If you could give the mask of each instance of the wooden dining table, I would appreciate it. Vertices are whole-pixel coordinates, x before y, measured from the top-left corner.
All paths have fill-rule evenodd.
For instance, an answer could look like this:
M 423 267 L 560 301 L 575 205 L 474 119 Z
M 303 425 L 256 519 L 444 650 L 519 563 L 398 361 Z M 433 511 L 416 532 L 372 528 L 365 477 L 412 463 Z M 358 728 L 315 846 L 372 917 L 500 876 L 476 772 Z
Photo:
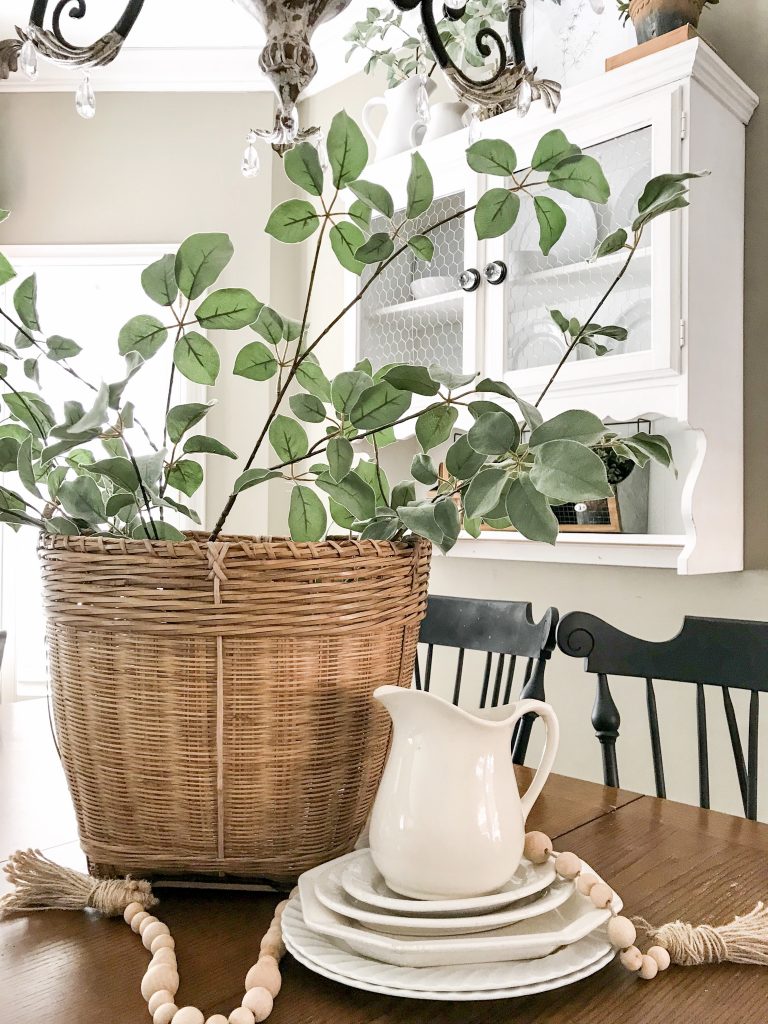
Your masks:
M 557 849 L 576 851 L 612 884 L 625 901 L 625 912 L 658 923 L 680 918 L 696 922 L 725 923 L 768 896 L 768 825 L 561 776 L 551 777 L 528 822 L 553 837 Z M 768 1024 L 768 968 L 730 964 L 672 968 L 649 983 L 625 972 L 616 961 L 593 976 L 565 988 L 538 995 L 500 1001 L 456 1002 L 412 1001 L 360 991 L 323 978 L 287 956 L 282 965 L 283 985 L 270 1018 L 271 1024 L 447 1024 L 556 1024 Z M 138 987 L 148 962 L 146 950 L 120 919 L 105 919 L 92 912 L 49 911 L 0 920 L 0 1023 L 13 1024 L 146 1024 L 150 1019 Z M 253 962 L 280 895 L 208 888 L 158 888 L 158 915 L 169 925 L 176 940 L 181 980 L 178 1004 L 199 1006 L 205 1015 L 230 1012 L 242 999 L 244 974 Z M 52 859 L 70 866 L 83 866 L 73 809 L 51 738 L 44 701 L 31 701 L 0 707 L 0 860 L 16 848 L 39 847 Z M 521 768 L 521 783 L 531 774 Z

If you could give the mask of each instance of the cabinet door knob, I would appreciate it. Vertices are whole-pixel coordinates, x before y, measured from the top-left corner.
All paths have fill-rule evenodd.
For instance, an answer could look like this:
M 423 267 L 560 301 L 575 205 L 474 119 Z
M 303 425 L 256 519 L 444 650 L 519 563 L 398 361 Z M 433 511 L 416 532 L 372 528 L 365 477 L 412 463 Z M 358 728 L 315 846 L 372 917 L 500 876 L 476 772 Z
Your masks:
M 461 288 L 466 292 L 474 292 L 479 287 L 481 280 L 480 272 L 475 268 L 467 268 L 459 275 L 459 283 Z
M 485 266 L 484 275 L 488 283 L 492 285 L 497 285 L 502 283 L 507 277 L 507 265 L 502 261 L 494 261 Z

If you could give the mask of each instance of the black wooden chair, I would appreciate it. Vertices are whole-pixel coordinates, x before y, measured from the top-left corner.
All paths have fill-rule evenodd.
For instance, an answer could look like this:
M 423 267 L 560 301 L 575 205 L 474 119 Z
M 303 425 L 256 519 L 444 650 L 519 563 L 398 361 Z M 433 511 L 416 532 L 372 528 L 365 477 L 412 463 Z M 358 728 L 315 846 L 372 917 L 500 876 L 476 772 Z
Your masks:
M 768 623 L 752 621 L 686 617 L 680 634 L 667 642 L 649 642 L 624 633 L 591 614 L 576 611 L 563 617 L 558 630 L 558 646 L 568 656 L 585 658 L 585 671 L 597 674 L 596 696 L 591 722 L 602 747 L 604 784 L 619 787 L 616 746 L 621 720 L 609 687 L 608 675 L 628 676 L 645 680 L 647 709 L 656 793 L 660 798 L 667 795 L 654 684 L 654 679 L 691 683 L 696 686 L 696 708 L 700 807 L 708 809 L 710 805 L 706 694 L 705 685 L 720 687 L 744 810 L 747 818 L 755 820 L 757 813 L 759 692 L 768 692 Z M 746 760 L 729 688 L 751 691 L 749 710 Z
M 434 647 L 458 649 L 452 699 L 454 704 L 459 704 L 464 673 L 464 660 L 466 650 L 486 652 L 479 707 L 504 705 L 511 702 L 517 659 L 525 660 L 520 697 L 545 700 L 544 677 L 546 665 L 555 647 L 558 610 L 549 608 L 539 623 L 533 621 L 531 603 L 470 599 L 432 595 L 428 598 L 428 609 L 420 629 L 420 643 L 427 646 L 423 671 L 417 654 L 414 680 L 416 688 L 429 691 L 432 677 Z M 513 761 L 522 765 L 526 756 L 534 715 L 528 715 L 518 723 L 513 742 Z

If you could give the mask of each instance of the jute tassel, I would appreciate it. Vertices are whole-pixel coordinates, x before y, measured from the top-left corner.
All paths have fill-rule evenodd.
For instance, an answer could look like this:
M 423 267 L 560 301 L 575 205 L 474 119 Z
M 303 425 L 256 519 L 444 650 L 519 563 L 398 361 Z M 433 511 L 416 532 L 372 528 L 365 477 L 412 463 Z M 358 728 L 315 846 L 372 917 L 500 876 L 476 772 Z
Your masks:
M 147 909 L 157 903 L 149 882 L 130 878 L 110 879 L 97 879 L 54 863 L 37 850 L 15 852 L 3 869 L 6 875 L 17 889 L 0 900 L 0 918 L 11 914 L 53 909 L 82 910 L 90 907 L 107 916 L 119 916 L 131 902 L 137 902 Z
M 685 966 L 693 966 L 726 961 L 745 964 L 768 965 L 768 909 L 760 901 L 748 915 L 737 917 L 729 924 L 717 927 L 706 924 L 695 926 L 680 920 L 656 928 L 641 918 L 633 919 L 646 930 L 650 938 L 667 950 L 673 963 Z

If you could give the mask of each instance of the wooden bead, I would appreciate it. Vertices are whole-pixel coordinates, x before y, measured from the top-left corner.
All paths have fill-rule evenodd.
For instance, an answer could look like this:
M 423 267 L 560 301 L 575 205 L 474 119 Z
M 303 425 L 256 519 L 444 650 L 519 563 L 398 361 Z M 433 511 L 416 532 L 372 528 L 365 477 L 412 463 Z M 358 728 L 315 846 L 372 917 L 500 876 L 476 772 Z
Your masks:
M 173 1003 L 175 995 L 166 989 L 161 989 L 152 995 L 148 1001 L 148 1009 L 150 1014 L 152 1015 L 158 1007 L 166 1003 Z
M 167 965 L 158 965 L 147 970 L 141 982 L 141 994 L 147 1002 L 151 996 L 161 990 L 166 990 L 173 995 L 178 991 L 179 983 L 179 976 L 176 970 Z
M 260 986 L 264 988 L 269 992 L 273 999 L 278 995 L 281 987 L 282 981 L 279 969 L 268 962 L 261 960 L 250 969 L 246 977 L 245 984 L 246 991 Z
M 253 1013 L 245 1007 L 241 1006 L 233 1010 L 228 1019 L 229 1024 L 255 1024 L 255 1018 Z
M 206 1020 L 205 1024 L 228 1024 L 227 1017 L 221 1014 L 215 1014 Z
M 145 911 L 143 910 L 133 915 L 130 922 L 130 927 L 134 933 L 139 933 L 140 926 L 143 920 L 151 916 Z
M 563 878 L 569 880 L 575 879 L 581 873 L 581 861 L 579 857 L 573 853 L 569 852 L 563 852 L 556 857 L 555 864 L 555 871 Z
M 242 1001 L 242 1006 L 248 1009 L 253 1013 L 256 1024 L 260 1024 L 268 1018 L 273 1008 L 273 998 L 270 992 L 264 987 L 257 986 L 252 988 L 247 991 Z
M 141 921 L 139 925 L 138 934 L 143 935 L 145 930 L 150 924 L 158 922 L 158 918 L 151 914 L 147 914 Z
M 264 953 L 259 956 L 258 962 L 264 965 L 274 966 L 275 968 L 279 968 L 279 964 L 277 958 L 271 954 Z
M 663 947 L 657 945 L 652 947 L 647 951 L 647 955 L 656 961 L 659 971 L 664 971 L 670 966 L 671 958 L 668 950 Z
M 170 931 L 167 925 L 157 920 L 145 928 L 141 932 L 143 946 L 149 950 L 153 940 L 161 935 L 169 935 Z
M 589 897 L 595 907 L 599 909 L 607 909 L 611 904 L 614 896 L 613 891 L 605 882 L 599 882 L 591 888 Z
M 150 946 L 150 951 L 153 955 L 161 948 L 175 949 L 175 941 L 171 935 L 162 934 L 153 940 Z
M 622 965 L 626 969 L 632 972 L 638 972 L 642 965 L 643 956 L 640 950 L 636 946 L 631 946 L 621 952 L 619 958 Z
M 598 884 L 599 880 L 593 873 L 586 873 L 579 876 L 576 882 L 576 885 L 578 892 L 585 896 L 589 896 L 591 890 L 594 885 Z
M 152 958 L 149 966 L 156 966 L 160 964 L 167 964 L 175 969 L 177 968 L 177 958 L 174 950 L 163 947 L 156 951 Z
M 647 955 L 643 955 L 639 975 L 643 980 L 651 980 L 657 975 L 659 968 L 656 960 L 652 957 Z
M 158 1007 L 154 1013 L 152 1019 L 153 1024 L 171 1024 L 179 1008 L 172 1002 L 166 1002 Z
M 549 837 L 543 833 L 534 831 L 526 834 L 524 846 L 524 855 L 532 864 L 542 864 L 547 861 L 552 852 L 552 843 Z
M 134 901 L 128 904 L 124 911 L 123 916 L 126 923 L 130 924 L 133 917 L 138 913 L 144 912 L 144 907 L 139 903 Z
M 607 936 L 610 943 L 618 949 L 623 950 L 634 945 L 637 936 L 636 929 L 631 920 L 622 916 L 615 916 L 609 921 L 607 927 Z
M 192 1006 L 188 1006 L 177 1010 L 172 1019 L 172 1024 L 204 1024 L 204 1015 L 200 1010 Z
M 282 935 L 274 930 L 270 929 L 263 937 L 260 944 L 260 954 L 271 956 L 278 960 L 285 954 L 285 948 L 282 939 Z

